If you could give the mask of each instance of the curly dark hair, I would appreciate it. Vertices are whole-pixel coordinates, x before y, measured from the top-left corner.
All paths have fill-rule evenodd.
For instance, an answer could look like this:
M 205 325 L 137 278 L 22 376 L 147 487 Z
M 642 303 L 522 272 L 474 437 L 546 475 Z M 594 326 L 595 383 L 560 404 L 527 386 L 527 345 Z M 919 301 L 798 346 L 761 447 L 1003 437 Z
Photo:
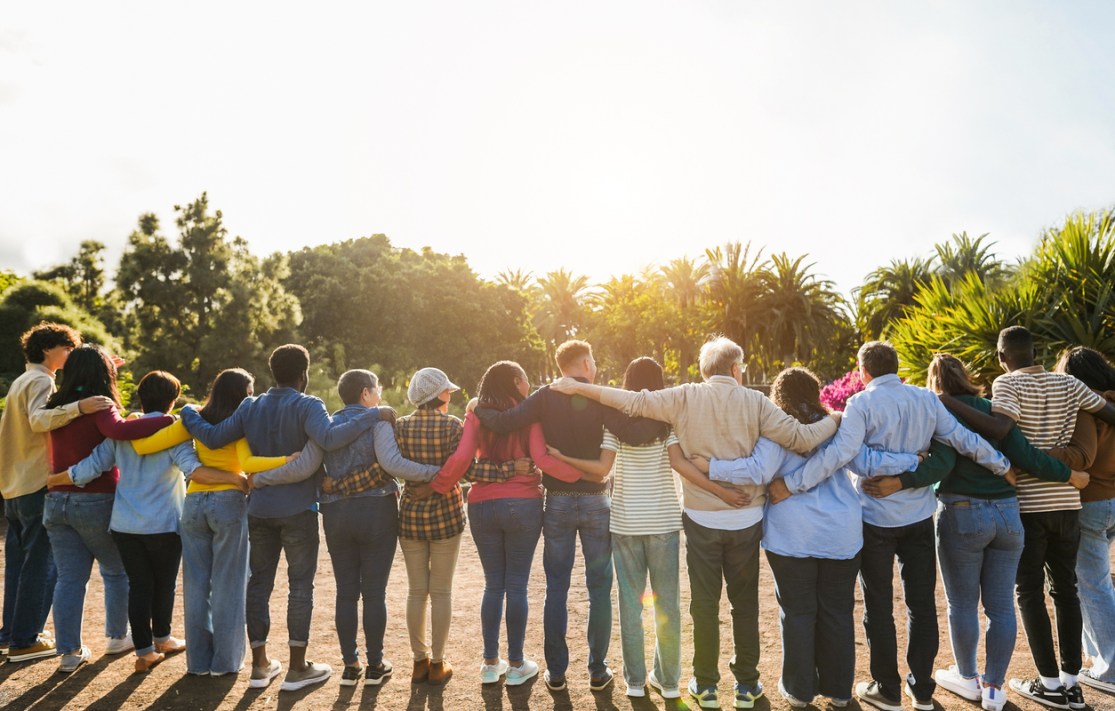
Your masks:
M 828 416 L 829 412 L 820 401 L 820 383 L 816 375 L 806 368 L 792 367 L 779 372 L 772 385 L 770 396 L 772 401 L 785 412 L 804 424 L 809 424 Z
M 63 324 L 48 322 L 41 322 L 21 335 L 20 340 L 26 362 L 37 364 L 45 361 L 45 351 L 49 350 L 58 346 L 68 346 L 74 349 L 82 345 L 82 339 L 80 333 L 72 327 Z

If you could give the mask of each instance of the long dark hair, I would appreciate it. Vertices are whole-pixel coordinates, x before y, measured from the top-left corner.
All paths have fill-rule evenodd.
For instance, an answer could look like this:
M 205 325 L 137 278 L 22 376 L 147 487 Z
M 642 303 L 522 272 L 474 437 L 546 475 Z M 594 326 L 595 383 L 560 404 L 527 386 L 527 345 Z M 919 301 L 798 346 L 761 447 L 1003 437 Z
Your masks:
M 939 353 L 934 355 L 927 369 L 927 389 L 939 394 L 980 396 L 982 391 L 978 386 L 971 382 L 970 376 L 963 362 L 951 354 L 945 353 Z
M 250 372 L 240 368 L 232 368 L 221 371 L 215 378 L 212 384 L 206 402 L 198 412 L 209 424 L 216 424 L 223 421 L 233 413 L 250 393 L 254 383 L 254 378 Z
M 810 424 L 828 416 L 829 412 L 820 401 L 820 384 L 817 376 L 807 369 L 800 367 L 791 367 L 780 372 L 772 384 L 770 397 L 775 404 L 788 414 L 804 424 Z
M 517 362 L 504 360 L 497 362 L 490 366 L 482 377 L 478 387 L 478 407 L 485 407 L 502 411 L 510 409 L 523 400 L 516 384 L 517 379 L 526 379 L 525 372 Z M 511 457 L 511 437 L 517 437 L 523 451 L 529 451 L 529 434 L 527 428 L 507 435 L 500 435 L 481 427 L 480 437 L 484 450 L 504 456 Z
M 1081 346 L 1073 348 L 1062 355 L 1054 370 L 1072 375 L 1081 381 L 1091 389 L 1103 392 L 1115 390 L 1115 367 L 1099 352 L 1091 348 Z
M 630 362 L 625 372 L 622 387 L 627 390 L 638 392 L 643 390 L 654 391 L 665 389 L 664 373 L 660 364 L 651 357 L 644 356 L 637 358 Z M 669 430 L 669 425 L 665 423 L 660 423 L 660 427 L 655 439 L 661 440 L 668 436 Z
M 104 396 L 112 399 L 120 408 L 120 398 L 116 383 L 116 370 L 111 358 L 102 347 L 92 344 L 85 344 L 71 351 L 64 365 L 59 389 L 48 400 L 45 407 L 52 408 L 72 403 L 91 396 Z

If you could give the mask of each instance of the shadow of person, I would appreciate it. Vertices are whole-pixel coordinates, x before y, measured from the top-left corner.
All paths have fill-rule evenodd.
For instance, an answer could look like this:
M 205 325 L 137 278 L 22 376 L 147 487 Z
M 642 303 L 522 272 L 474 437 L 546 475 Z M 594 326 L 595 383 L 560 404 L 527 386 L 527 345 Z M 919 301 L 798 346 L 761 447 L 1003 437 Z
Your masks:
M 159 698 L 152 702 L 150 708 L 155 709 L 190 709 L 196 711 L 215 711 L 221 707 L 237 681 L 237 675 L 231 674 L 215 677 L 186 674 L 168 687 Z
M 68 675 L 53 673 L 37 685 L 26 690 L 18 697 L 5 701 L 4 708 L 27 708 L 41 700 L 49 693 L 51 704 L 57 703 L 59 708 L 67 708 L 78 705 L 70 703 L 102 672 L 106 670 L 115 657 L 102 657 L 94 663 L 87 663 L 78 668 L 78 670 Z M 0 669 L 9 672 L 0 676 L 0 684 L 10 675 L 9 667 L 13 671 L 19 668 L 19 663 L 7 662 Z M 54 660 L 44 659 L 38 663 L 50 663 Z
M 444 711 L 443 693 L 444 695 L 445 685 L 433 685 L 422 683 L 413 685 L 407 709 L 409 711 Z
M 531 707 L 530 699 L 538 677 L 536 675 L 521 685 L 511 686 L 507 687 L 507 696 L 511 706 L 512 711 L 530 711 Z

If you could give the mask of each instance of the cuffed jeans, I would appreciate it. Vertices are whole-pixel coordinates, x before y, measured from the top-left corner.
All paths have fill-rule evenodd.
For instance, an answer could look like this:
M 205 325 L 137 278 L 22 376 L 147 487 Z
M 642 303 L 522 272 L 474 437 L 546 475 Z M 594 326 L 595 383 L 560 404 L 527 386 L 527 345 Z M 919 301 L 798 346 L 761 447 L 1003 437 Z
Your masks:
M 408 578 L 408 591 L 406 617 L 413 658 L 418 661 L 428 658 L 437 663 L 444 660 L 452 619 L 452 594 L 453 582 L 462 536 L 459 534 L 446 539 L 431 540 L 400 538 L 400 546 L 404 556 Z M 426 622 L 427 602 L 430 608 L 431 628 L 430 643 L 426 641 Z
M 588 652 L 588 670 L 591 677 L 601 677 L 605 673 L 612 626 L 611 590 L 612 582 L 610 519 L 610 496 L 602 494 L 590 496 L 546 496 L 543 520 L 544 551 L 543 560 L 547 586 L 544 610 L 544 646 L 547 668 L 552 678 L 562 678 L 568 669 L 569 657 L 566 637 L 568 622 L 568 594 L 576 553 L 576 541 L 579 534 L 585 565 L 585 577 L 589 606 L 587 630 Z
M 1107 683 L 1115 683 L 1115 587 L 1111 582 L 1110 547 L 1115 538 L 1115 499 L 1083 503 L 1079 518 L 1081 535 L 1076 567 L 1083 624 L 1083 647 L 1092 660 L 1091 675 Z
M 860 581 L 864 599 L 863 623 L 870 651 L 870 669 L 872 678 L 881 685 L 884 693 L 891 698 L 901 698 L 902 680 L 898 670 L 896 633 L 893 604 L 893 586 L 894 562 L 897 557 L 907 615 L 907 638 L 906 661 L 915 680 L 914 692 L 919 699 L 931 698 L 936 686 L 933 676 L 933 666 L 939 646 L 939 634 L 935 598 L 936 576 L 935 543 L 933 518 L 929 517 L 917 523 L 896 527 L 881 527 L 864 523 L 864 545 L 862 551 Z
M 369 667 L 377 667 L 383 661 L 383 641 L 387 622 L 386 589 L 397 543 L 398 525 L 398 510 L 397 495 L 369 496 L 342 499 L 322 505 L 325 535 L 336 583 L 335 623 L 343 660 L 346 665 L 352 666 L 358 663 L 357 638 L 358 602 L 363 599 L 362 623 Z
M 182 549 L 180 536 L 176 533 L 135 534 L 112 531 L 112 536 L 120 553 L 129 581 L 129 617 L 136 656 L 142 656 L 155 651 L 154 642 L 165 642 L 170 636 L 177 578 Z
M 666 689 L 677 688 L 681 677 L 680 657 L 679 533 L 675 532 L 649 535 L 612 535 L 612 550 L 617 580 L 624 677 L 629 687 L 643 687 L 647 680 L 645 658 L 643 620 L 643 600 L 649 575 L 652 594 L 656 635 L 653 668 L 654 676 Z
M 185 631 L 187 641 L 187 673 L 237 673 L 242 667 L 246 646 L 245 600 L 248 570 L 247 498 L 238 490 L 189 493 L 185 499 L 180 529 L 182 539 Z
M 1026 538 L 1016 577 L 1016 588 L 1019 609 L 1035 665 L 1040 676 L 1057 677 L 1060 671 L 1078 675 L 1082 664 L 1082 623 L 1081 608 L 1077 590 L 1076 569 L 1077 554 L 1081 536 L 1078 509 L 1020 514 Z M 1051 625 L 1045 602 L 1045 585 L 1047 572 L 1055 612 L 1061 663 L 1058 667 Z
M 248 516 L 250 574 L 246 596 L 246 619 L 248 636 L 253 649 L 267 643 L 270 626 L 269 600 L 274 584 L 280 553 L 286 554 L 288 585 L 287 621 L 289 646 L 307 646 L 313 607 L 313 593 L 319 545 L 318 520 L 316 511 L 306 510 L 291 516 L 275 518 Z
M 1013 584 L 1023 548 L 1023 530 L 1017 497 L 990 500 L 942 493 L 939 497 L 937 520 L 937 543 L 940 568 L 947 600 L 950 641 L 958 670 L 963 677 L 972 678 L 978 674 L 977 653 L 980 633 L 979 606 L 981 598 L 988 621 L 985 642 L 986 663 L 982 679 L 998 688 L 1003 686 L 1016 641 L 1017 631 L 1013 594 Z
M 731 610 L 734 652 L 729 666 L 737 681 L 752 688 L 759 681 L 758 584 L 759 545 L 762 533 L 762 522 L 740 530 L 725 530 L 708 528 L 696 523 L 683 513 L 683 525 L 686 537 L 687 561 L 691 591 L 690 611 L 693 622 L 694 655 L 693 660 L 693 673 L 699 687 L 716 686 L 720 679 L 719 667 L 720 639 L 719 614 L 721 593 L 726 583 Z
M 485 583 L 480 614 L 485 659 L 499 658 L 499 631 L 506 597 L 507 660 L 516 665 L 524 659 L 523 649 L 529 608 L 528 599 L 528 583 L 535 550 L 542 530 L 543 503 L 541 498 L 502 498 L 467 504 L 470 530 L 484 571 Z
M 36 492 L 4 501 L 4 513 L 7 523 L 5 550 L 4 598 L 0 642 L 15 648 L 24 648 L 34 645 L 44 628 L 50 609 L 56 581 L 56 571 L 48 533 L 43 525 L 43 515 L 46 492 L 45 488 Z
M 808 702 L 818 694 L 835 699 L 851 699 L 855 667 L 855 638 L 854 623 L 855 583 L 860 567 L 860 554 L 847 560 L 781 556 L 768 551 L 766 556 L 775 581 L 775 594 L 780 607 L 782 647 L 781 681 L 787 692 L 795 698 Z
M 114 498 L 112 493 L 51 492 L 46 495 L 43 521 L 49 536 L 57 573 L 57 583 L 54 590 L 53 605 L 57 650 L 64 654 L 76 652 L 82 647 L 81 631 L 86 588 L 94 559 L 98 563 L 104 586 L 105 618 L 105 635 L 114 638 L 124 638 L 128 632 L 128 579 L 118 550 L 109 531 Z

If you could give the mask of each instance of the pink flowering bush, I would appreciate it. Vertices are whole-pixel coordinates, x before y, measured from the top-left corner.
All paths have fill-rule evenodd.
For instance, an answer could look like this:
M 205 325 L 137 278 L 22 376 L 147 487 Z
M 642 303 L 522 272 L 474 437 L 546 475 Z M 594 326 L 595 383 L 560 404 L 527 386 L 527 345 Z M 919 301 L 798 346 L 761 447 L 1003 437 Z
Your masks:
M 863 390 L 864 386 L 858 370 L 850 371 L 822 388 L 820 394 L 820 402 L 831 410 L 843 412 L 848 399 L 853 395 Z

